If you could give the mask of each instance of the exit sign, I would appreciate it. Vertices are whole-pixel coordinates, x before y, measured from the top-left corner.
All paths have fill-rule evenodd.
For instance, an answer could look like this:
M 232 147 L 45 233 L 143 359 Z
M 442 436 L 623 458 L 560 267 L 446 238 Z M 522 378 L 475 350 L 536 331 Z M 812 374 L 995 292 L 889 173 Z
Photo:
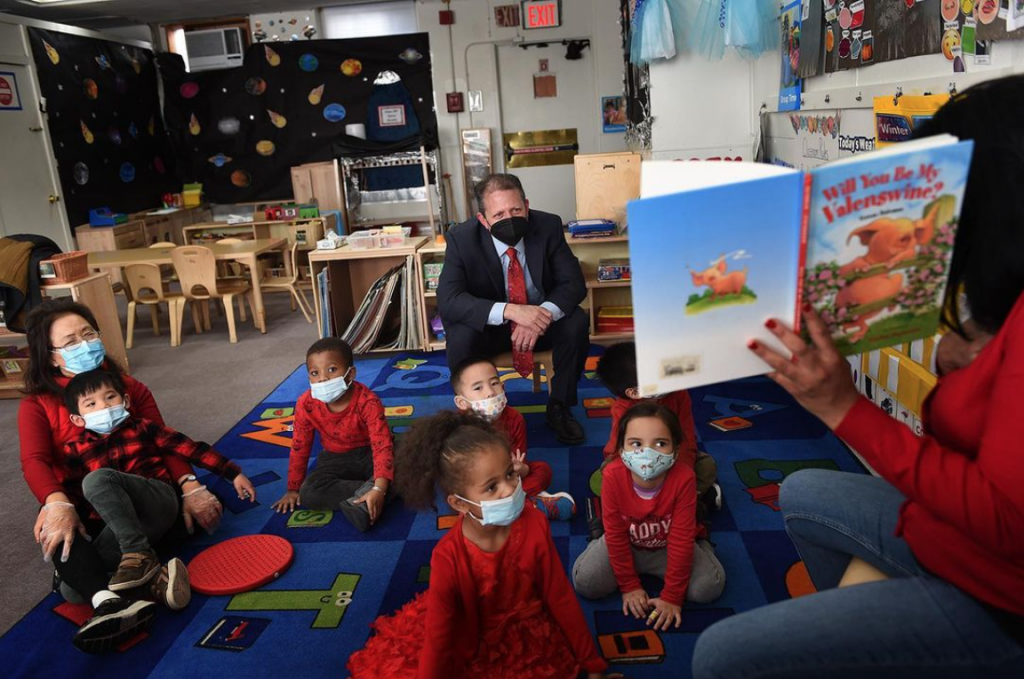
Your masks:
M 537 29 L 552 28 L 560 26 L 560 13 L 559 0 L 525 0 L 522 4 L 522 28 L 527 29 Z

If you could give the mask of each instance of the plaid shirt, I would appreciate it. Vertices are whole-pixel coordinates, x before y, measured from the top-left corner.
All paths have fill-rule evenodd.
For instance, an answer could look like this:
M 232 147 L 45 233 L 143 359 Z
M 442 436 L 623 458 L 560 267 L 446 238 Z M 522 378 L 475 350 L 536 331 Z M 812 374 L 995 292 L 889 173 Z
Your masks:
M 105 437 L 84 428 L 78 440 L 65 444 L 62 451 L 63 459 L 59 465 L 58 476 L 66 494 L 80 510 L 92 511 L 82 493 L 81 482 L 87 474 L 98 469 L 107 468 L 152 479 L 162 480 L 173 486 L 174 482 L 166 468 L 161 455 L 168 453 L 182 457 L 195 465 L 209 470 L 231 481 L 241 472 L 240 467 L 202 442 L 196 442 L 181 433 L 146 419 L 129 418 L 124 424 Z

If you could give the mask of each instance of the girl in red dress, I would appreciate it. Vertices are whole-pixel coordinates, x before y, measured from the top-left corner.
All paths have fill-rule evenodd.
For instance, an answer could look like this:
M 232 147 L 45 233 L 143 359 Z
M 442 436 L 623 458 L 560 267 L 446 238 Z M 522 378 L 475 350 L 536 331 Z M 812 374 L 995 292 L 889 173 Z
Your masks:
M 478 416 L 466 413 L 444 412 L 416 423 L 396 451 L 396 489 L 410 507 L 425 509 L 433 506 L 437 485 L 444 491 L 448 505 L 462 516 L 433 549 L 429 589 L 398 611 L 373 623 L 376 634 L 348 662 L 353 679 L 461 677 L 565 679 L 587 672 L 590 679 L 602 679 L 607 664 L 597 650 L 553 543 L 546 518 L 534 506 L 528 506 L 505 439 Z

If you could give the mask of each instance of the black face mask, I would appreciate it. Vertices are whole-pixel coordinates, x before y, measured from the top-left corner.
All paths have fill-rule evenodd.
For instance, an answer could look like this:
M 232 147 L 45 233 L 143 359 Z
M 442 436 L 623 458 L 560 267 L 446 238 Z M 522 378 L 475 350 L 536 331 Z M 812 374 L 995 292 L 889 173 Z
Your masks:
M 493 223 L 490 230 L 492 236 L 510 247 L 514 247 L 523 237 L 528 229 L 529 225 L 528 218 L 517 216 L 504 219 Z

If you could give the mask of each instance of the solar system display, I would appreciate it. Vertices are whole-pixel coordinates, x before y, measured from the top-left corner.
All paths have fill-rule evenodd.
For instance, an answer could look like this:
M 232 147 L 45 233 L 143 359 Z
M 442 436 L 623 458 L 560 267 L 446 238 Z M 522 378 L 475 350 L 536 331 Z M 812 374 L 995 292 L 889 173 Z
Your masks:
M 174 172 L 174 157 L 159 115 L 156 72 L 151 51 L 118 43 L 33 28 L 28 30 L 42 94 L 46 101 L 49 133 L 61 184 L 61 198 L 71 227 L 87 222 L 89 208 L 109 207 L 118 212 L 130 213 L 158 206 L 163 193 L 180 190 L 181 182 Z
M 207 199 L 218 202 L 282 199 L 292 196 L 290 167 L 333 158 L 333 142 L 346 140 L 345 125 L 359 123 L 383 132 L 375 140 L 390 145 L 397 139 L 420 134 L 429 139 L 436 139 L 428 35 L 420 33 L 376 38 L 262 43 L 248 47 L 242 67 L 188 74 L 178 55 L 160 55 L 161 73 L 165 80 L 165 117 L 184 182 L 202 182 Z M 385 78 L 388 84 L 378 84 L 380 74 L 391 72 L 398 79 Z

